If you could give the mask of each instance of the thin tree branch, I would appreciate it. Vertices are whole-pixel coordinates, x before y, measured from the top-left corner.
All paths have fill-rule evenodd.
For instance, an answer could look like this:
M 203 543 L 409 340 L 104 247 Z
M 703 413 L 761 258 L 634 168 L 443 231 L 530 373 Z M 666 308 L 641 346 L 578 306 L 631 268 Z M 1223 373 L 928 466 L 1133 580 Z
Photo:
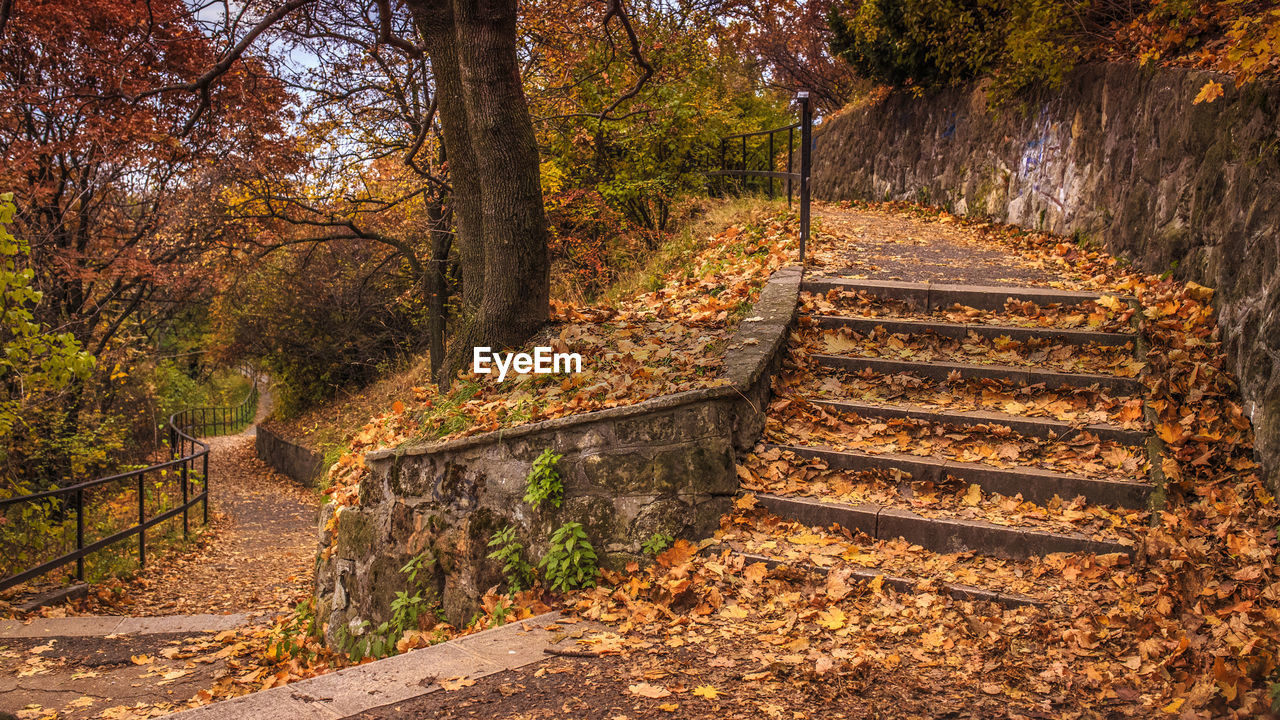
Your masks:
M 188 135 L 198 120 L 210 106 L 211 89 L 213 82 L 226 73 L 260 35 L 273 25 L 295 10 L 315 2 L 317 0 L 289 0 L 284 4 L 265 16 L 234 45 L 230 48 L 216 64 L 199 77 L 190 82 L 170 85 L 145 91 L 130 98 L 133 102 L 166 93 L 181 91 L 190 92 L 194 91 L 199 92 L 200 98 L 199 103 L 184 125 L 181 135 Z
M 598 118 L 602 121 L 609 119 L 609 114 L 624 102 L 634 97 L 638 94 L 654 73 L 653 67 L 645 57 L 642 51 L 641 44 L 623 4 L 623 0 L 610 0 L 610 6 L 603 19 L 603 24 L 607 32 L 610 21 L 616 18 L 621 25 L 627 37 L 629 45 L 629 52 L 633 60 L 641 69 L 641 75 L 633 86 L 616 99 L 611 104 L 598 114 Z

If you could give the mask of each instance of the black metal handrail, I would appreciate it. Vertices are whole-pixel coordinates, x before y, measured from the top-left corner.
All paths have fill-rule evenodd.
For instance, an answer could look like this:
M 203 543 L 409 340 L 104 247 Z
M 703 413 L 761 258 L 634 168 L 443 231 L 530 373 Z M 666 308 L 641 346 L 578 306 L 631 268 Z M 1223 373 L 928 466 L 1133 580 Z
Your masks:
M 140 468 L 67 486 L 21 496 L 0 499 L 0 510 L 23 503 L 51 502 L 56 498 L 73 498 L 76 527 L 76 549 L 33 567 L 0 579 L 0 590 L 8 589 L 75 561 L 77 581 L 84 581 L 84 557 L 137 534 L 139 567 L 146 566 L 146 530 L 181 514 L 184 538 L 189 533 L 189 509 L 202 502 L 202 523 L 208 523 L 208 444 L 198 439 L 208 436 L 210 428 L 225 433 L 251 422 L 256 414 L 259 392 L 256 380 L 246 398 L 236 406 L 187 409 L 171 415 L 168 420 L 170 460 Z M 136 524 L 88 544 L 85 543 L 85 494 L 93 489 L 136 480 L 138 499 L 138 520 Z M 180 480 L 182 499 L 181 505 L 147 518 L 145 482 L 149 474 L 164 473 L 175 468 Z M 191 494 L 193 482 L 200 488 L 199 494 Z
M 775 196 L 774 179 L 785 180 L 789 206 L 793 198 L 793 183 L 799 185 L 800 199 L 800 230 L 799 259 L 803 264 L 810 233 L 810 178 L 812 139 L 812 111 L 808 92 L 797 93 L 796 100 L 800 107 L 800 121 L 789 125 L 766 130 L 728 135 L 720 138 L 720 170 L 711 172 L 711 176 L 724 177 L 767 178 L 767 193 L 770 200 Z M 757 150 L 763 150 L 764 161 L 761 169 L 753 169 L 749 160 L 748 139 L 757 137 L 768 137 Z M 786 133 L 786 172 L 774 170 L 780 154 L 774 137 Z M 729 141 L 740 140 L 741 162 L 731 165 L 728 150 Z M 800 137 L 800 167 L 798 172 L 793 171 L 795 143 L 795 136 L 798 129 Z

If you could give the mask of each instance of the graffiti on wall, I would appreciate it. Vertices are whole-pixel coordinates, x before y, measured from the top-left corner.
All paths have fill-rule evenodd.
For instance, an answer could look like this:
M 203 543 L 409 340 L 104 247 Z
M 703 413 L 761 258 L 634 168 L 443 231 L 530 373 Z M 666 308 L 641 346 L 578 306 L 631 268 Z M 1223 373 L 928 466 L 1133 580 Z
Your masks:
M 1017 173 L 1011 195 L 1011 203 L 1019 200 L 1028 201 L 1042 200 L 1053 206 L 1064 218 L 1067 214 L 1067 197 L 1066 178 L 1073 173 L 1063 136 L 1064 124 L 1060 122 L 1051 122 L 1047 104 L 1042 106 L 1037 125 L 1037 130 L 1024 146 L 1017 165 Z

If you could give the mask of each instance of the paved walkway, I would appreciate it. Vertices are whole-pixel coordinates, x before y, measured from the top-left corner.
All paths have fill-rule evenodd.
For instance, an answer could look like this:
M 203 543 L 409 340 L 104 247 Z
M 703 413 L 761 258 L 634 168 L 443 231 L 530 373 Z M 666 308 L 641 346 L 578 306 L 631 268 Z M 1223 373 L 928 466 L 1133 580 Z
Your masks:
M 143 635 L 217 632 L 242 626 L 251 621 L 251 616 L 246 614 L 214 615 L 213 614 L 136 617 L 112 616 L 80 616 L 53 618 L 37 618 L 28 621 L 10 620 L 0 620 L 0 639 L 37 638 L 104 637 L 112 635 Z
M 558 626 L 559 614 L 553 612 L 378 661 L 344 669 L 314 678 L 193 709 L 173 716 L 174 720 L 236 720 L 252 718 L 274 718 L 334 720 L 437 693 L 445 689 L 455 690 L 472 685 L 479 679 L 542 661 L 548 658 L 544 650 L 557 645 L 573 646 L 567 639 L 600 629 L 584 624 Z
M 824 234 L 836 238 L 834 243 L 814 243 L 819 251 L 824 244 L 830 247 L 829 253 L 816 257 L 818 268 L 811 262 L 807 277 L 825 274 L 872 279 L 988 285 L 1058 285 L 1063 279 L 1059 274 L 1046 270 L 1041 262 L 1021 257 L 978 240 L 972 232 L 958 226 L 923 222 L 905 211 L 900 213 L 870 212 L 823 203 L 814 205 L 814 214 Z
M 90 610 L 96 614 L 159 615 L 186 615 L 284 611 L 310 592 L 313 574 L 319 500 L 314 492 L 273 471 L 257 458 L 254 443 L 256 425 L 250 426 L 243 434 L 205 438 L 210 446 L 211 506 L 215 536 L 198 551 L 161 560 L 128 585 L 122 602 L 90 604 Z M 270 409 L 270 393 L 262 392 L 256 420 L 262 419 Z
M 194 614 L 284 610 L 310 591 L 316 542 L 316 521 L 319 504 L 314 493 L 273 472 L 256 457 L 252 436 L 241 435 L 209 438 L 212 511 L 219 516 L 215 538 L 203 552 L 166 560 L 145 571 L 129 588 L 126 603 L 114 608 L 102 608 L 132 615 Z

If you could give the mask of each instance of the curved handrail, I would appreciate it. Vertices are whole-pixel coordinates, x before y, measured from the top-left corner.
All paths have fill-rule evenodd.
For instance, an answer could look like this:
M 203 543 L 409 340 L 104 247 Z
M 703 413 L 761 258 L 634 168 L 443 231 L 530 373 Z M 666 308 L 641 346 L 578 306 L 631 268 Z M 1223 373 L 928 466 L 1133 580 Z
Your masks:
M 84 558 L 90 554 L 134 535 L 138 536 L 139 566 L 146 567 L 146 530 L 182 513 L 184 538 L 188 533 L 188 510 L 201 502 L 203 522 L 208 523 L 208 463 L 209 445 L 200 439 L 212 429 L 228 432 L 244 423 L 251 423 L 256 413 L 259 395 L 257 379 L 245 399 L 235 406 L 195 408 L 172 413 L 168 420 L 170 459 L 144 467 L 70 485 L 21 496 L 0 499 L 0 510 L 22 503 L 33 503 L 60 498 L 74 498 L 76 530 L 76 549 L 33 567 L 0 579 L 0 592 L 72 562 L 76 562 L 76 577 L 81 582 L 84 578 Z M 84 543 L 84 503 L 86 491 L 109 484 L 133 479 L 137 482 L 138 520 L 136 524 L 88 544 Z M 145 478 L 149 474 L 163 472 L 176 467 L 181 482 L 182 500 L 181 505 L 148 518 L 146 514 Z M 198 483 L 201 491 L 194 495 L 190 494 L 193 481 Z
M 812 110 L 808 91 L 797 92 L 796 101 L 800 109 L 800 121 L 782 127 L 723 136 L 719 140 L 720 170 L 707 172 L 708 177 L 720 177 L 719 191 L 722 195 L 726 189 L 723 178 L 731 177 L 767 179 L 767 195 L 771 200 L 774 196 L 774 179 L 785 181 L 788 205 L 792 202 L 793 184 L 798 184 L 800 199 L 800 232 L 798 252 L 800 264 L 804 264 L 810 232 L 810 188 L 812 141 Z M 756 150 L 763 153 L 762 167 L 753 170 L 749 165 L 748 139 L 765 136 L 767 142 Z M 775 170 L 777 164 L 775 136 L 785 134 L 786 172 Z M 730 162 L 728 143 L 734 140 L 740 140 L 741 156 L 740 162 Z M 795 141 L 798 132 L 800 141 L 799 169 L 793 169 Z

